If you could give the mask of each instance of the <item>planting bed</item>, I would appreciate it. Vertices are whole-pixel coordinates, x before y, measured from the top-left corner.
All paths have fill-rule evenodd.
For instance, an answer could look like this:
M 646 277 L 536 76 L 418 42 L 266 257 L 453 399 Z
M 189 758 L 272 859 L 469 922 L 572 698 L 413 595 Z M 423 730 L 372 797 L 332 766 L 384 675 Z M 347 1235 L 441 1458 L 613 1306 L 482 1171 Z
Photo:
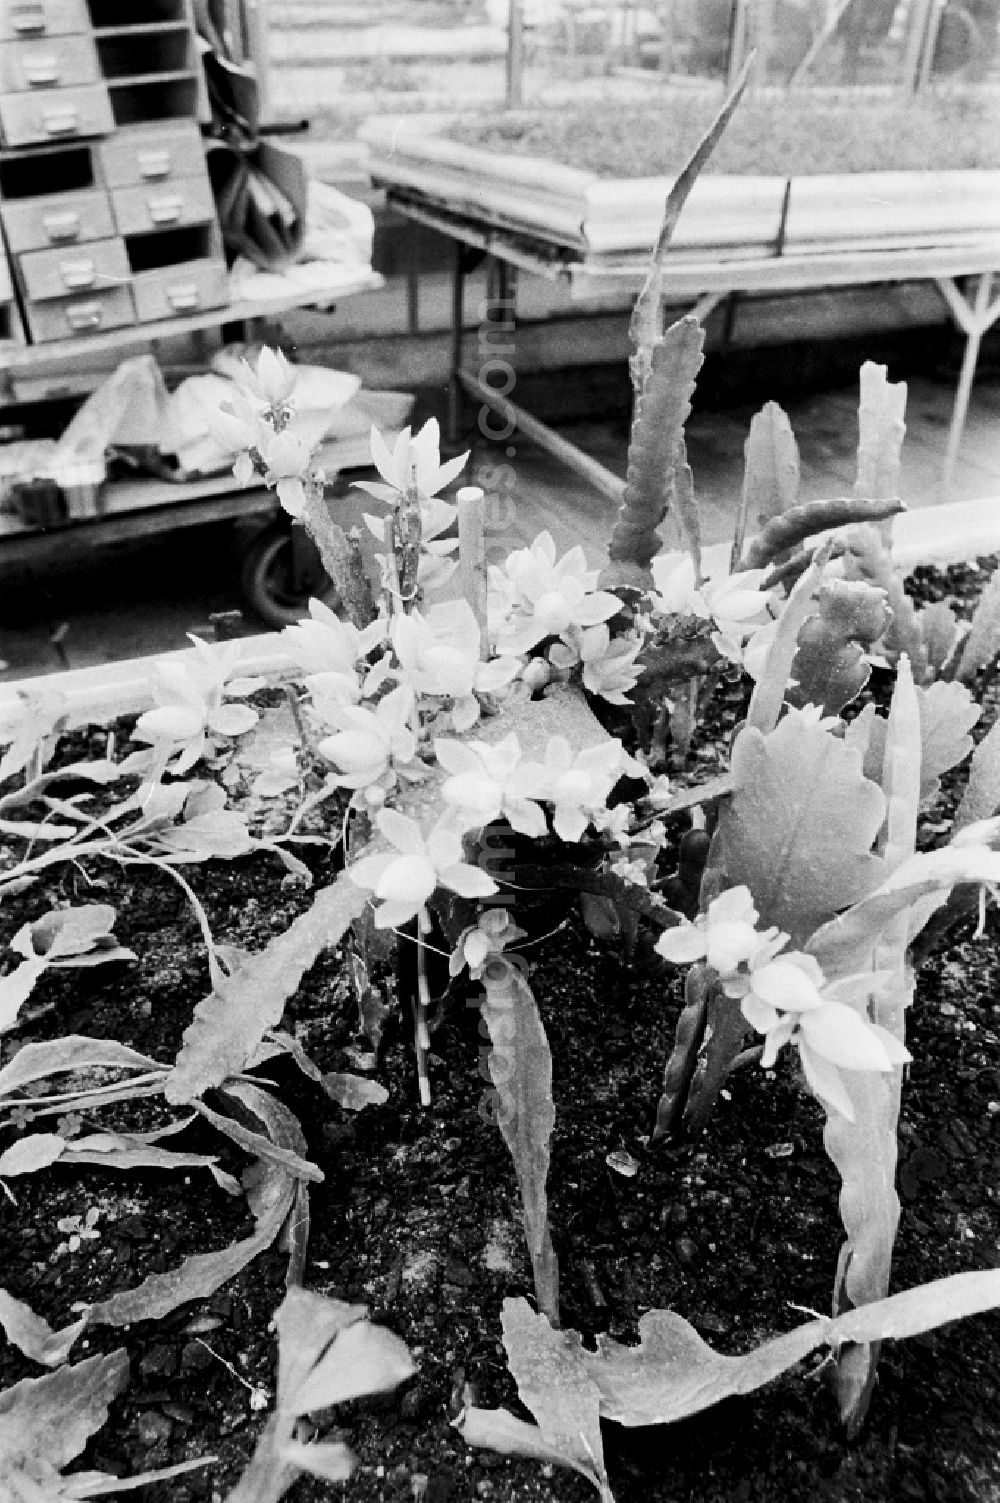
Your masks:
M 553 902 L 509 907 L 531 939 L 532 981 L 552 1047 L 557 1112 L 549 1195 L 566 1327 L 632 1340 L 641 1312 L 666 1305 L 686 1316 L 715 1348 L 737 1352 L 802 1321 L 795 1305 L 826 1311 L 839 1235 L 836 1173 L 822 1151 L 820 1107 L 798 1088 L 787 1057 L 771 1075 L 752 1065 L 735 1073 L 705 1139 L 662 1149 L 647 1144 L 680 1001 L 680 974 L 641 946 L 631 971 Z M 302 1479 L 288 1496 L 298 1500 L 543 1500 L 583 1503 L 594 1491 L 575 1475 L 468 1449 L 449 1422 L 470 1384 L 480 1404 L 518 1406 L 499 1337 L 501 1300 L 531 1292 L 513 1171 L 495 1128 L 482 1119 L 478 1011 L 458 997 L 432 1038 L 432 1107 L 419 1107 L 408 1029 L 390 1018 L 374 1075 L 390 1092 L 386 1104 L 348 1115 L 292 1069 L 271 1067 L 326 1179 L 314 1188 L 306 1287 L 363 1303 L 407 1342 L 419 1371 L 397 1393 L 347 1406 L 328 1417 L 358 1453 L 359 1467 L 343 1488 Z M 673 1428 L 604 1432 L 611 1479 L 618 1503 L 729 1503 L 734 1500 L 986 1500 L 1000 1488 L 1000 1315 L 885 1349 L 869 1421 L 857 1444 L 845 1443 L 822 1372 L 800 1372 Z M 922 967 L 911 1027 L 912 1068 L 904 1090 L 899 1183 L 903 1204 L 893 1289 L 1000 1262 L 997 1165 L 1000 1160 L 1000 923 L 991 909 L 983 941 L 966 933 Z M 248 1459 L 275 1384 L 271 1316 L 284 1295 L 285 1256 L 269 1252 L 207 1302 L 123 1332 L 90 1331 L 78 1356 L 127 1346 L 132 1380 L 83 1462 L 124 1474 L 213 1452 L 212 1468 L 148 1489 L 149 1503 L 225 1497 Z M 0 1198 L 0 1259 L 5 1287 L 58 1327 L 70 1321 L 75 1301 L 91 1302 L 249 1232 L 249 1216 L 203 1173 L 116 1175 L 57 1167 L 16 1180 L 17 1205 Z M 0 908 L 2 940 L 49 906 L 101 901 L 115 905 L 117 937 L 137 953 L 137 964 L 48 974 L 6 1046 L 73 1033 L 115 1038 L 170 1063 L 209 980 L 194 913 L 173 881 L 151 871 L 139 883 L 108 864 L 67 868 Z M 307 890 L 273 858 L 185 867 L 219 940 L 258 950 L 308 904 Z M 308 973 L 285 1018 L 322 1071 L 358 1069 L 356 1014 L 337 954 L 328 954 Z M 967 566 L 916 572 L 912 592 L 969 612 L 988 573 Z M 734 692 L 692 750 L 698 781 L 719 770 L 743 704 Z M 934 844 L 955 791 L 947 783 L 923 822 L 923 842 Z M 39 1371 L 7 1346 L 0 1355 L 1 1386 Z M 171 1145 L 218 1154 L 221 1138 L 195 1125 Z M 163 1108 L 132 1106 L 114 1121 L 152 1127 Z M 58 1222 L 99 1212 L 79 1246 Z M 639 1172 L 627 1178 L 605 1162 L 615 1148 L 635 1156 Z M 73 756 L 102 754 L 104 732 L 76 736 Z M 333 878 L 333 859 L 309 856 L 317 884 Z M 222 1150 L 224 1165 L 238 1174 L 247 1160 Z M 996 697 L 990 689 L 983 728 L 996 717 Z
M 891 99 L 829 100 L 811 93 L 790 94 L 775 103 L 743 100 L 705 169 L 707 174 L 795 176 L 873 171 L 987 169 L 1000 167 L 1000 105 L 989 95 L 934 95 L 906 102 Z M 446 129 L 449 138 L 490 152 L 547 159 L 617 180 L 675 173 L 682 168 L 715 115 L 717 103 L 712 97 L 675 95 L 649 102 L 615 102 L 603 109 L 591 99 L 579 105 L 457 120 Z

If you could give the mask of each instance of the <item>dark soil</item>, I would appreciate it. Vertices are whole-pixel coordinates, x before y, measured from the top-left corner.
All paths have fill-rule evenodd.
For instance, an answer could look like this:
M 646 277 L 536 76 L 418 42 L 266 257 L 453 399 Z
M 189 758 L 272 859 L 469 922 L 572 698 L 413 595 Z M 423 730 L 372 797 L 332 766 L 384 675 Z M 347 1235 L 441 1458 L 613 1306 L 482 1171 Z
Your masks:
M 554 1059 L 557 1114 L 549 1192 L 565 1325 L 630 1340 L 645 1309 L 669 1306 L 684 1314 L 715 1347 L 736 1352 L 829 1307 L 840 1235 L 836 1176 L 821 1147 L 821 1115 L 785 1063 L 769 1075 L 752 1066 L 735 1074 L 703 1141 L 656 1150 L 647 1141 L 679 1001 L 679 975 L 642 952 L 631 970 L 572 918 L 528 952 Z M 278 1076 L 327 1180 L 313 1190 L 308 1287 L 361 1302 L 407 1341 L 420 1371 L 399 1393 L 348 1407 L 326 1418 L 354 1446 L 360 1465 L 342 1490 L 303 1479 L 289 1496 L 296 1500 L 543 1500 L 584 1503 L 594 1492 L 573 1474 L 468 1450 L 449 1422 L 468 1383 L 481 1404 L 518 1406 L 499 1335 L 502 1299 L 532 1293 L 513 1172 L 497 1132 L 482 1119 L 478 1014 L 473 997 L 455 1004 L 434 1036 L 431 1110 L 418 1107 L 412 1049 L 401 1025 L 389 1025 L 376 1074 L 391 1092 L 387 1104 L 351 1117 L 292 1072 Z M 1000 1490 L 1000 1315 L 885 1348 L 869 1422 L 856 1445 L 843 1440 L 824 1372 L 813 1365 L 682 1425 L 639 1433 L 606 1426 L 607 1457 L 618 1503 L 730 1503 L 734 1500 L 988 1500 Z M 899 1184 L 903 1203 L 893 1288 L 1000 1263 L 1000 962 L 994 913 L 978 943 L 969 930 L 923 965 L 911 1022 L 913 1063 L 904 1093 Z M 122 1474 L 214 1452 L 213 1469 L 147 1490 L 149 1503 L 224 1498 L 246 1461 L 265 1418 L 249 1406 L 253 1387 L 273 1393 L 275 1348 L 267 1326 L 284 1293 L 284 1256 L 269 1252 L 212 1300 L 155 1325 L 90 1333 L 88 1353 L 126 1344 L 133 1380 L 83 1461 Z M 77 1301 L 92 1301 L 248 1231 L 246 1209 L 207 1179 L 148 1173 L 126 1176 L 55 1169 L 16 1181 L 17 1207 L 0 1198 L 1 1283 L 59 1326 Z M 138 953 L 138 964 L 47 976 L 20 1042 L 74 1032 L 119 1038 L 169 1063 L 208 978 L 195 920 L 177 888 L 156 873 L 126 885 L 115 868 L 91 866 L 86 876 L 72 868 L 0 909 L 0 939 L 51 903 L 105 899 L 118 908 L 117 935 Z M 187 868 L 220 939 L 258 949 L 308 903 L 308 895 L 271 859 Z M 289 1024 L 323 1070 L 353 1068 L 357 1016 L 336 954 L 315 966 L 289 1009 Z M 967 607 L 986 577 L 974 569 L 919 571 L 914 590 Z M 99 1209 L 98 1236 L 65 1253 L 58 1220 Z M 206 1128 L 174 1144 L 219 1153 L 234 1173 L 246 1165 Z M 735 711 L 728 712 L 700 752 L 705 773 L 714 771 Z M 2 1384 L 39 1371 L 8 1346 L 0 1355 Z M 625 1147 L 641 1164 L 632 1180 L 607 1168 L 606 1156 Z M 927 838 L 945 815 L 952 788 L 933 808 Z M 316 864 L 317 882 L 333 875 L 326 858 Z

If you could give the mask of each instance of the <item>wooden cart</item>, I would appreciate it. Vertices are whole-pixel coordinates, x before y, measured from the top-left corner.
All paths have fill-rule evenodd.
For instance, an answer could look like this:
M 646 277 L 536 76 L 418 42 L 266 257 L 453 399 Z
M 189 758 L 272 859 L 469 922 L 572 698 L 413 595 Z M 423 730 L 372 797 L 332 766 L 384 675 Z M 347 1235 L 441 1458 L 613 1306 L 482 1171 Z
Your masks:
M 254 519 L 260 524 L 245 550 L 241 564 L 242 592 L 247 605 L 268 625 L 282 626 L 300 614 L 311 595 L 321 592 L 326 581 L 312 545 L 300 527 L 292 529 L 273 492 L 258 484 L 241 490 L 230 473 L 180 482 L 141 478 L 108 481 L 101 489 L 99 515 L 44 528 L 32 527 L 11 514 L 0 513 L 0 568 L 16 566 L 40 567 L 70 549 L 99 547 L 220 521 Z M 74 372 L 89 358 L 97 362 L 186 336 L 204 337 L 207 331 L 223 328 L 234 337 L 250 341 L 261 322 L 300 307 L 319 307 L 332 312 L 334 301 L 381 285 L 381 278 L 370 270 L 333 268 L 327 285 L 262 301 L 240 303 L 164 321 L 39 345 L 0 340 L 0 420 L 10 422 L 25 408 L 24 394 L 50 400 L 82 394 L 92 382 Z M 341 471 L 369 464 L 367 435 L 324 444 L 317 459 L 332 482 Z

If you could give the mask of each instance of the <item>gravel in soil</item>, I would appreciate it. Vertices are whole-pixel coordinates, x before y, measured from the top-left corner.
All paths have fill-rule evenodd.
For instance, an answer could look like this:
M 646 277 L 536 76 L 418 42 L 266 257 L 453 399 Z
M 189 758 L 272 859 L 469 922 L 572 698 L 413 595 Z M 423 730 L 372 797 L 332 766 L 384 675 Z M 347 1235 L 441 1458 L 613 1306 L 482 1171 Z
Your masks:
M 572 920 L 534 949 L 533 982 L 553 1050 L 557 1115 L 550 1182 L 552 1229 L 562 1268 L 564 1325 L 629 1341 L 644 1310 L 667 1305 L 685 1315 L 714 1347 L 737 1352 L 828 1307 L 840 1238 L 836 1176 L 821 1147 L 821 1115 L 785 1061 L 773 1073 L 747 1067 L 732 1077 L 705 1139 L 661 1150 L 647 1146 L 660 1077 L 680 1003 L 680 978 L 642 951 L 631 969 Z M 496 1132 L 484 1119 L 478 1008 L 472 995 L 454 1005 L 433 1037 L 431 1110 L 419 1108 L 407 1032 L 390 1022 L 376 1075 L 390 1090 L 386 1105 L 349 1116 L 291 1072 L 278 1080 L 327 1179 L 313 1190 L 308 1286 L 365 1303 L 409 1344 L 419 1372 L 401 1391 L 315 1417 L 318 1427 L 350 1440 L 360 1464 L 338 1496 L 364 1503 L 422 1497 L 432 1503 L 485 1499 L 582 1503 L 594 1494 L 576 1475 L 467 1449 L 449 1422 L 471 1387 L 479 1404 L 518 1406 L 499 1335 L 502 1299 L 531 1291 L 512 1168 Z M 672 1428 L 632 1433 L 606 1425 L 606 1450 L 618 1503 L 720 1503 L 724 1500 L 986 1500 L 1000 1491 L 1000 1316 L 988 1316 L 883 1350 L 879 1384 L 861 1440 L 845 1443 L 818 1359 L 763 1390 Z M 997 1165 L 1000 1160 L 1000 925 L 991 911 L 984 940 L 965 934 L 922 966 L 911 1022 L 912 1065 L 904 1092 L 899 1181 L 902 1209 L 893 1288 L 904 1288 L 961 1269 L 1000 1266 Z M 220 1458 L 210 1470 L 147 1490 L 151 1503 L 188 1503 L 227 1494 L 264 1423 L 259 1404 L 273 1390 L 275 1349 L 268 1322 L 284 1291 L 284 1257 L 269 1252 L 211 1300 L 127 1332 L 92 1331 L 78 1356 L 126 1344 L 133 1380 L 83 1460 L 120 1475 L 210 1452 Z M 57 1167 L 17 1182 L 17 1204 L 0 1203 L 1 1282 L 56 1325 L 69 1319 L 75 1301 L 92 1301 L 247 1232 L 245 1204 L 197 1177 L 71 1173 Z M 81 1032 L 118 1038 L 169 1062 L 208 978 L 196 924 L 178 889 L 159 873 L 126 885 L 112 867 L 69 869 L 0 909 L 0 938 L 50 903 L 103 899 L 117 906 L 117 934 L 139 954 L 135 965 L 48 976 L 37 996 L 42 1004 L 24 1040 Z M 269 859 L 188 869 L 220 939 L 258 949 L 304 907 L 309 896 Z M 289 1024 L 323 1070 L 349 1068 L 357 1017 L 335 954 L 315 966 L 288 1010 Z M 923 598 L 948 596 L 965 612 L 985 577 L 980 570 L 952 570 L 913 581 Z M 216 1154 L 236 1174 L 245 1163 L 205 1127 L 175 1144 Z M 0 1355 L 3 1385 L 37 1371 L 8 1346 Z M 74 1251 L 59 1220 L 99 1214 Z M 324 1484 L 303 1479 L 289 1496 L 310 1503 L 331 1496 Z M 617 1148 L 638 1160 L 635 1177 L 616 1175 L 605 1160 Z M 127 1119 L 149 1126 L 155 1106 Z

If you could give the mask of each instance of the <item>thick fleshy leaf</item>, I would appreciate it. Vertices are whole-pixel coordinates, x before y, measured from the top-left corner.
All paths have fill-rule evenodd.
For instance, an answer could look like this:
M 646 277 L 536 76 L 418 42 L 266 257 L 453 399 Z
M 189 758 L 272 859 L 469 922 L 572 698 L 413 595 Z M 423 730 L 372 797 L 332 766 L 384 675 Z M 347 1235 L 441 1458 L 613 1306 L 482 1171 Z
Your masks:
M 860 754 L 804 715 L 791 711 L 768 736 L 748 725 L 737 737 L 732 757 L 733 796 L 723 804 L 711 860 L 731 884 L 748 886 L 765 926 L 774 925 L 790 935 L 792 947 L 802 947 L 819 925 L 876 889 L 883 874 L 883 864 L 870 852 L 885 813 L 885 799 L 879 787 L 862 776 Z
M 570 1466 L 588 1476 L 599 1489 L 608 1489 L 600 1426 L 600 1388 L 589 1371 L 588 1355 L 584 1351 L 579 1333 L 554 1331 L 545 1316 L 532 1310 L 525 1299 L 505 1299 L 502 1316 L 504 1344 L 520 1398 L 534 1416 L 544 1442 L 562 1457 L 562 1464 Z
M 10 1177 L 37 1172 L 52 1165 L 62 1156 L 68 1146 L 68 1140 L 56 1134 L 38 1133 L 23 1137 L 0 1155 L 0 1177 Z
M 798 648 L 799 633 L 808 618 L 813 614 L 815 594 L 823 580 L 823 570 L 829 554 L 825 548 L 820 550 L 794 586 L 784 606 L 754 688 L 747 714 L 747 727 L 765 733 L 772 731 L 777 724 L 785 698 Z
M 88 1323 L 123 1327 L 145 1320 L 160 1320 L 183 1304 L 209 1297 L 238 1274 L 256 1257 L 274 1242 L 294 1203 L 295 1179 L 273 1165 L 264 1177 L 260 1191 L 254 1200 L 258 1223 L 253 1234 L 221 1250 L 193 1255 L 175 1269 L 162 1274 L 151 1274 L 137 1287 L 117 1293 L 91 1307 L 86 1311 Z
M 969 689 L 959 682 L 938 681 L 917 690 L 922 748 L 921 758 L 920 799 L 926 799 L 936 792 L 941 776 L 964 760 L 972 749 L 973 739 L 968 733 L 982 716 L 982 708 L 976 704 Z
M 468 1445 L 492 1450 L 501 1454 L 525 1456 L 551 1466 L 560 1466 L 574 1469 L 589 1480 L 598 1491 L 605 1503 L 613 1503 L 613 1495 L 596 1470 L 592 1460 L 579 1448 L 570 1453 L 556 1442 L 547 1441 L 538 1425 L 519 1419 L 506 1410 L 488 1410 L 472 1406 L 466 1409 L 453 1423 Z
M 127 1385 L 130 1359 L 123 1348 L 104 1356 L 94 1357 L 36 1379 L 23 1380 L 0 1393 L 0 1456 L 40 1456 L 60 1470 L 82 1453 L 91 1436 L 106 1423 L 109 1405 Z
M 210 729 L 218 734 L 233 737 L 245 734 L 254 728 L 259 718 L 257 712 L 248 705 L 236 703 L 224 703 L 210 714 L 208 721 Z
M 997 721 L 972 755 L 968 782 L 955 817 L 954 828 L 956 833 L 980 821 L 991 818 L 1000 810 L 1000 721 Z
M 513 1159 L 522 1201 L 522 1211 L 539 1307 L 556 1325 L 558 1321 L 558 1264 L 549 1229 L 547 1191 L 551 1136 L 555 1121 L 551 1051 L 536 1002 L 528 984 L 511 963 L 498 958 L 487 967 L 483 977 L 486 994 L 481 1010 L 491 1042 L 487 1063 L 495 1094 L 495 1118 Z
M 310 1474 L 329 1482 L 343 1482 L 350 1477 L 354 1463 L 353 1454 L 345 1444 L 337 1442 L 304 1443 L 290 1439 L 281 1447 L 279 1453 L 280 1460 Z
M 154 1059 L 114 1040 L 94 1039 L 80 1035 L 69 1035 L 50 1042 L 25 1045 L 0 1072 L 0 1099 L 34 1082 L 56 1074 L 101 1069 L 130 1070 L 145 1072 L 164 1068 Z
M 331 1072 L 322 1076 L 321 1083 L 325 1092 L 344 1109 L 356 1112 L 368 1106 L 378 1106 L 384 1104 L 390 1095 L 387 1088 L 380 1083 L 369 1078 L 350 1073 Z
M 146 712 L 140 716 L 136 724 L 136 734 L 140 739 L 149 740 L 186 741 L 200 734 L 204 724 L 203 715 L 196 710 L 182 705 L 166 705 Z
M 390 1331 L 361 1319 L 343 1328 L 290 1396 L 283 1398 L 283 1405 L 294 1409 L 295 1414 L 306 1414 L 368 1394 L 388 1391 L 398 1386 L 413 1374 L 415 1367 L 404 1342 Z
M 286 1003 L 323 950 L 338 944 L 352 921 L 362 913 L 368 896 L 343 873 L 335 882 L 317 893 L 310 908 L 261 951 L 248 957 L 226 981 L 196 1008 L 194 1019 L 184 1035 L 181 1051 L 164 1087 L 167 1100 L 174 1104 L 192 1102 L 213 1086 L 242 1071 L 267 1031 L 278 1024 Z
M 34 960 L 27 960 L 23 962 L 7 975 L 0 978 L 0 1033 L 8 1031 L 17 1021 L 20 1011 L 46 968 L 46 961 L 42 958 Z
M 71 1348 L 87 1323 L 82 1319 L 59 1331 L 54 1331 L 44 1319 L 33 1311 L 30 1306 L 17 1299 L 4 1289 L 0 1289 L 0 1321 L 8 1341 L 17 1347 L 29 1359 L 44 1366 L 56 1367 L 65 1362 Z

